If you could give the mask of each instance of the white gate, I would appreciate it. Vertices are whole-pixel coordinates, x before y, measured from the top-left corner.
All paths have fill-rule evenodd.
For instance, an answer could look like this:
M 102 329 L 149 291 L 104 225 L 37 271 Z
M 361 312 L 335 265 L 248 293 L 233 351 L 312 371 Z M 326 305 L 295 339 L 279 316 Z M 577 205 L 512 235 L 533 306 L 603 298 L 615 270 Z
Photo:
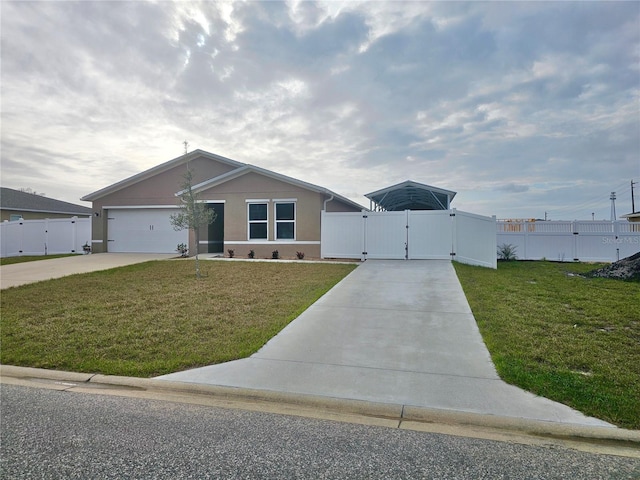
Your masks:
M 362 215 L 365 234 L 363 241 L 364 245 L 363 251 L 366 258 L 375 259 L 400 259 L 406 257 L 407 228 L 407 216 L 405 211 L 400 212 L 368 212 Z
M 408 254 L 407 258 L 414 259 L 450 259 L 452 252 L 455 252 L 452 235 L 452 224 L 453 220 L 452 213 L 448 211 L 407 211 L 408 219 Z
M 355 213 L 333 213 L 322 212 L 321 247 L 321 257 L 326 258 L 395 259 L 453 259 L 466 263 L 496 268 L 496 217 L 486 217 L 453 210 L 442 211 L 365 212 Z

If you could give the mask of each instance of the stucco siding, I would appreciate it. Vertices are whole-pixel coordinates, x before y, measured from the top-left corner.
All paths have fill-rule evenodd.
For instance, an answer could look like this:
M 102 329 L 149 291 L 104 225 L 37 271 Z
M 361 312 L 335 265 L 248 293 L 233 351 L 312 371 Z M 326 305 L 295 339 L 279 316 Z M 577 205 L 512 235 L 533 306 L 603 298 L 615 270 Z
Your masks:
M 324 199 L 324 194 L 307 190 L 297 186 L 260 175 L 252 172 L 204 191 L 200 195 L 201 200 L 225 201 L 225 222 L 224 226 L 225 242 L 248 241 L 248 213 L 247 200 L 266 200 L 268 204 L 268 241 L 275 241 L 274 221 L 275 217 L 274 206 L 274 200 L 295 199 L 296 207 L 296 241 L 320 241 L 320 213 Z
M 186 164 L 181 164 L 168 170 L 107 195 L 94 202 L 94 207 L 97 203 L 101 206 L 110 205 L 116 206 L 147 205 L 176 205 L 178 200 L 175 193 L 181 190 L 184 180 L 184 175 L 186 171 Z M 202 158 L 196 158 L 189 163 L 193 173 L 193 186 L 210 178 L 218 176 L 234 169 L 234 167 Z
M 224 203 L 224 252 L 231 248 L 237 251 L 237 256 L 244 257 L 252 249 L 262 258 L 269 258 L 274 250 L 278 250 L 283 257 L 295 257 L 296 252 L 303 252 L 310 257 L 320 257 L 321 213 L 325 203 L 332 195 L 313 185 L 308 186 L 293 179 L 287 179 L 271 172 L 261 173 L 260 169 L 251 169 L 243 164 L 232 165 L 206 156 L 198 156 L 189 161 L 194 174 L 192 186 L 205 182 L 198 195 L 203 202 Z M 93 211 L 100 214 L 93 217 L 93 243 L 94 252 L 108 251 L 110 209 L 121 207 L 140 207 L 154 209 L 177 205 L 179 199 L 174 195 L 182 188 L 186 166 L 184 162 L 169 167 L 153 169 L 105 189 L 101 196 L 93 201 Z M 295 238 L 286 240 L 276 238 L 276 201 L 293 201 L 295 205 Z M 249 239 L 248 201 L 266 202 L 268 207 L 267 239 Z M 208 244 L 208 228 L 201 228 L 200 243 L 197 247 L 199 252 L 205 253 L 210 245 L 219 246 L 221 231 Z M 361 210 L 353 205 L 334 198 L 326 204 L 328 211 L 339 212 Z M 196 248 L 194 236 L 189 234 L 190 253 L 194 252 Z M 285 218 L 279 225 L 282 233 L 291 226 Z M 216 180 L 225 173 L 232 173 L 221 180 Z M 213 186 L 205 186 L 210 179 Z

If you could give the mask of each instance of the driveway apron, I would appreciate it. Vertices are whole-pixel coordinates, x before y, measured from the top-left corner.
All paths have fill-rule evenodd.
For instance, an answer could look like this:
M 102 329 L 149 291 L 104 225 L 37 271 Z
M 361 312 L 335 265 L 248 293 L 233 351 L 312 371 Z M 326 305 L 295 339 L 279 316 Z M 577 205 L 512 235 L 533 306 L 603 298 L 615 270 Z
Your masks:
M 345 278 L 256 353 L 246 359 L 160 376 L 163 380 L 257 389 L 441 409 L 586 425 L 610 426 L 605 422 L 588 417 L 566 406 L 532 394 L 507 384 L 499 379 L 451 262 L 444 260 L 407 261 L 368 260 Z
M 40 281 L 63 277 L 69 275 L 104 270 L 154 260 L 175 258 L 176 254 L 115 253 L 102 253 L 98 254 L 79 255 L 6 265 L 0 267 L 0 288 L 3 289 Z

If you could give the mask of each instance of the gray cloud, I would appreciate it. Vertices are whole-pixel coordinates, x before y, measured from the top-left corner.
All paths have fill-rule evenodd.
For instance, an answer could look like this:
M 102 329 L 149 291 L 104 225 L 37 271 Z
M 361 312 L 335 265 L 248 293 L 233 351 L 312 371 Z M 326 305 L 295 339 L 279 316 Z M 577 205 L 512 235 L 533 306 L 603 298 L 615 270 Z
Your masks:
M 639 53 L 640 6 L 636 3 L 568 2 L 545 3 L 439 2 L 296 2 L 2 2 L 2 186 L 29 187 L 65 201 L 78 202 L 78 197 L 181 154 L 184 138 L 190 145 L 329 187 L 367 205 L 363 194 L 409 178 L 459 191 L 455 207 L 500 217 L 539 217 L 546 211 L 586 217 L 594 210 L 607 217 L 609 191 L 619 189 L 621 203 L 631 194 L 623 185 L 640 176 Z

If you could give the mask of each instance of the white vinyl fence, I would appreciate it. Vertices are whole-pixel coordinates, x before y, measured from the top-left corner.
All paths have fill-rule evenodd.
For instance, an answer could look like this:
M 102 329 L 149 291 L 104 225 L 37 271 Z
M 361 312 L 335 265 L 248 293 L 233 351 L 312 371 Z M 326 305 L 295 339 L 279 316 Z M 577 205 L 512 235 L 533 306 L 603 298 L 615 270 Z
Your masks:
M 512 245 L 516 247 L 516 257 L 521 260 L 537 260 L 544 259 L 558 261 L 611 262 L 630 256 L 640 251 L 640 224 L 626 221 L 499 221 L 497 225 L 497 245 Z
M 364 212 L 347 213 L 333 212 L 322 212 L 321 243 L 321 257 L 326 258 L 395 259 L 451 259 L 466 263 L 492 268 L 496 268 L 496 217 L 486 217 L 458 211 L 453 209 L 441 211 Z
M 71 218 L 28 220 L 8 221 L 0 223 L 0 257 L 7 257 L 29 255 L 38 255 L 76 253 L 83 253 L 83 247 L 85 243 L 91 244 L 91 218 L 83 218 L 73 217 Z

